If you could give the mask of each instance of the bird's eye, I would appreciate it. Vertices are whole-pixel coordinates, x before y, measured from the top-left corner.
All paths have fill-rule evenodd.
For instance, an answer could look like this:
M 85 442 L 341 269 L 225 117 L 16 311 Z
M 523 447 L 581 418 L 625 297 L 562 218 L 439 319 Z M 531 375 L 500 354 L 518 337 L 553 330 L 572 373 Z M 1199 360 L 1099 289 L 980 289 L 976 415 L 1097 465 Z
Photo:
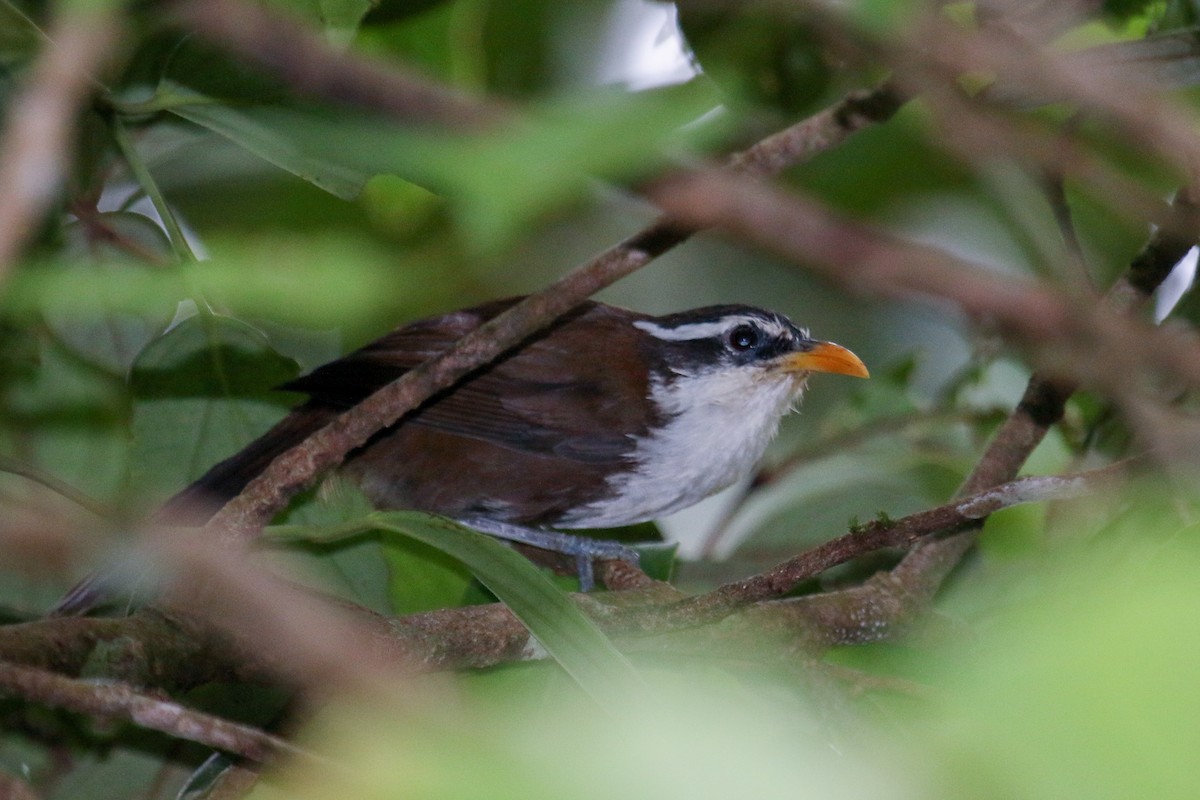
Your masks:
M 741 324 L 734 328 L 729 334 L 728 340 L 731 348 L 735 351 L 744 352 L 754 349 L 759 344 L 760 338 L 759 331 L 754 327 L 748 324 Z

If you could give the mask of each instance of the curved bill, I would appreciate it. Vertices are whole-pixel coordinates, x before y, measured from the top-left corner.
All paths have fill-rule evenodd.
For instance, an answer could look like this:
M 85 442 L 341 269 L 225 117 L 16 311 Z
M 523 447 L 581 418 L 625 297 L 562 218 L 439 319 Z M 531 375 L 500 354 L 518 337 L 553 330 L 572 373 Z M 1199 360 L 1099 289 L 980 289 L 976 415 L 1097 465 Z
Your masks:
M 808 350 L 789 354 L 783 357 L 780 362 L 780 367 L 789 372 L 820 372 L 842 374 L 855 377 L 868 378 L 870 373 L 864 363 L 850 350 L 834 343 L 817 341 Z

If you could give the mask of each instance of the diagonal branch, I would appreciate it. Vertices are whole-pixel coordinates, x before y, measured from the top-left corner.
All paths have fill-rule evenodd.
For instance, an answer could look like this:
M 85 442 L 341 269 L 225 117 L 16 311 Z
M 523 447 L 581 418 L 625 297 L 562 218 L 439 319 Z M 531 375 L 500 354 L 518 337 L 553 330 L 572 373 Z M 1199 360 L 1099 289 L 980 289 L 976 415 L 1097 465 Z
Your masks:
M 100 683 L 70 678 L 37 668 L 0 662 L 0 691 L 36 703 L 105 718 L 127 720 L 139 726 L 238 755 L 259 762 L 265 762 L 284 755 L 312 758 L 310 754 L 281 738 L 244 724 L 237 723 L 138 692 L 128 685 L 112 682 Z
M 356 107 L 415 124 L 448 126 L 460 129 L 481 128 L 507 119 L 511 112 L 496 101 L 471 98 L 394 63 L 387 63 L 338 49 L 286 15 L 256 4 L 224 0 L 208 0 L 202 3 L 175 2 L 172 7 L 175 17 L 218 45 L 280 79 L 302 95 L 339 105 Z
M 643 616 L 640 611 L 632 616 L 655 628 L 700 625 L 714 622 L 749 605 L 783 596 L 803 581 L 813 578 L 829 569 L 878 550 L 908 546 L 939 533 L 956 531 L 1002 509 L 1026 503 L 1071 499 L 1094 493 L 1113 484 L 1129 466 L 1128 462 L 1120 462 L 1105 468 L 1076 474 L 1022 478 L 895 520 L 876 520 L 812 548 L 762 573 L 724 585 L 708 593 L 690 598 Z

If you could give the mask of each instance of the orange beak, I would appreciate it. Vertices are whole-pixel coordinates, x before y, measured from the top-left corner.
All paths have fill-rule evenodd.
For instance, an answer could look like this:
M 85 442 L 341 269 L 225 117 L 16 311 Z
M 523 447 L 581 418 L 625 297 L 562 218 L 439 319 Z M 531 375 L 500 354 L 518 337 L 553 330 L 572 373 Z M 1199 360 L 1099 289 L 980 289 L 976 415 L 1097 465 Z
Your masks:
M 786 372 L 820 372 L 841 374 L 862 378 L 869 378 L 869 373 L 864 363 L 851 351 L 839 345 L 828 342 L 817 342 L 808 350 L 794 353 L 781 357 L 780 366 Z

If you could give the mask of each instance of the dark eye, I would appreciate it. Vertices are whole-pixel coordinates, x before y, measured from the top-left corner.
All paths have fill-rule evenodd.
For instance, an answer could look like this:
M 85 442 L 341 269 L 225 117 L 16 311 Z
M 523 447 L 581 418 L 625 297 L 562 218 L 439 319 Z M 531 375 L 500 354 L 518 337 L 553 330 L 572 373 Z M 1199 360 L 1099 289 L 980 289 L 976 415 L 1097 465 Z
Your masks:
M 728 335 L 729 346 L 735 351 L 744 352 L 754 349 L 758 346 L 760 339 L 759 331 L 751 325 L 747 324 L 737 325 Z

